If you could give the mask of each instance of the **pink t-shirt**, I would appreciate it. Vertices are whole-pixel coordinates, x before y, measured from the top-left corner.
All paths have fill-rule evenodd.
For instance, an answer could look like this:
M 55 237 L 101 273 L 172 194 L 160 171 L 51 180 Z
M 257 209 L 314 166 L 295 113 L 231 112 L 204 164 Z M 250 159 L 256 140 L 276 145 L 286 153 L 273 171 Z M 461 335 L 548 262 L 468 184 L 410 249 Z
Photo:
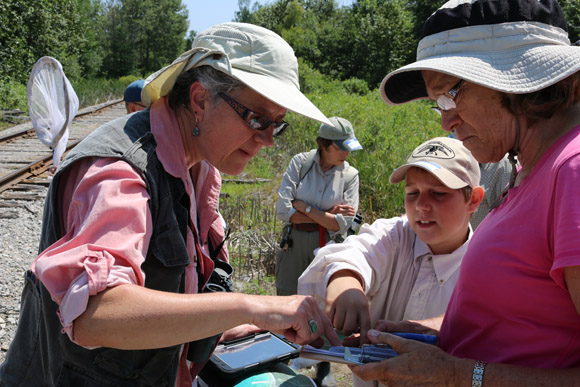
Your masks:
M 449 353 L 458 357 L 543 368 L 563 368 L 580 366 L 580 317 L 567 290 L 563 276 L 565 267 L 580 265 L 580 125 L 558 140 L 550 147 L 521 185 L 510 190 L 502 205 L 489 214 L 475 232 L 463 261 L 459 279 L 446 312 L 440 334 L 441 347 Z

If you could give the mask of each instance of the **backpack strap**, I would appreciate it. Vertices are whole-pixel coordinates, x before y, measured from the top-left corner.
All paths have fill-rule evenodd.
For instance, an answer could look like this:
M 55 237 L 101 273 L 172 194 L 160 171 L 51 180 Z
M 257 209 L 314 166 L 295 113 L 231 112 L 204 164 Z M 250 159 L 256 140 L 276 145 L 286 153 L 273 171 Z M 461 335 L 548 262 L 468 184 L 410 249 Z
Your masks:
M 358 170 L 356 168 L 352 167 L 345 172 L 345 179 L 344 190 L 346 190 L 347 185 L 349 185 L 352 181 L 358 174 Z
M 301 167 L 299 174 L 299 183 L 311 169 L 314 163 L 314 161 L 317 151 L 317 149 L 312 149 L 314 150 L 309 151 L 307 157 L 305 161 Z
M 298 184 L 312 168 L 314 164 L 314 160 L 318 149 L 314 149 L 309 151 L 306 159 L 300 169 L 299 175 L 299 179 Z M 349 168 L 345 173 L 345 178 L 344 191 L 346 188 L 358 174 L 358 170 L 354 168 Z

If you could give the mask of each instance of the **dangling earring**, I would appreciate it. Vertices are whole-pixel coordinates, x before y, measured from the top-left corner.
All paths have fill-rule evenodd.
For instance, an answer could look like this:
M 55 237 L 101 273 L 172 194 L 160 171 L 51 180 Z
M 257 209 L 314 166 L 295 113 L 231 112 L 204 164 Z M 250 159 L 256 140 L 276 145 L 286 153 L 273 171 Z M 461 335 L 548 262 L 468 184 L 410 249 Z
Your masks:
M 196 122 L 195 125 L 196 126 L 192 129 L 192 133 L 194 137 L 195 137 L 199 136 L 200 132 L 200 130 L 198 126 L 197 127 L 198 123 L 197 117 L 195 117 Z M 194 115 L 195 116 L 195 112 Z

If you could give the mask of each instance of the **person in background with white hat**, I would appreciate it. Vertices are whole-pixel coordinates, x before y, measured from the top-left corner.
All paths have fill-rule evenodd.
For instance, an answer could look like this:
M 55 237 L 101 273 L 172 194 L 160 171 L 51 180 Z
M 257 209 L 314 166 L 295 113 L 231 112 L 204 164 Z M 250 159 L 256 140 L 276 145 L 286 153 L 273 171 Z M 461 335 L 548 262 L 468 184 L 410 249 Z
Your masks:
M 347 336 L 359 331 L 363 342 L 368 342 L 366 332 L 380 320 L 424 319 L 437 317 L 444 313 L 459 275 L 462 260 L 473 232 L 470 227 L 470 217 L 475 212 L 483 197 L 483 188 L 479 186 L 480 172 L 478 163 L 460 141 L 445 136 L 425 141 L 413 151 L 404 165 L 395 170 L 389 180 L 394 184 L 405 181 L 405 216 L 376 220 L 372 225 L 364 224 L 357 235 L 349 237 L 344 243 L 329 245 L 319 250 L 314 260 L 298 280 L 298 294 L 314 295 L 321 308 L 329 315 L 334 326 Z M 353 386 L 376 386 L 376 382 L 365 382 L 354 376 Z
M 221 181 L 220 172 L 237 175 L 262 147 L 267 146 L 289 126 L 283 119 L 288 109 L 326 124 L 331 123 L 299 90 L 297 60 L 290 46 L 282 38 L 267 29 L 243 23 L 222 23 L 200 33 L 194 40 L 193 49 L 147 79 L 142 94 L 143 102 L 151 108 L 115 120 L 94 131 L 69 154 L 55 175 L 47 199 L 40 245 L 40 252 L 27 275 L 19 327 L 0 372 L 0 385 L 167 386 L 191 386 L 213 349 L 219 334 L 246 323 L 254 324 L 226 332 L 224 338 L 254 330 L 271 330 L 303 345 L 324 335 L 339 345 L 338 336 L 311 296 L 270 297 L 230 293 L 199 293 L 209 290 L 205 285 L 217 261 L 228 261 L 227 249 L 214 250 L 224 239 L 224 228 L 217 209 Z
M 126 108 L 128 114 L 132 113 L 146 109 L 146 107 L 143 103 L 141 99 L 142 90 L 144 86 L 145 81 L 144 79 L 140 79 L 132 82 L 128 85 L 124 93 L 124 100 Z
M 340 117 L 332 117 L 329 124 L 321 123 L 316 140 L 318 147 L 309 152 L 299 153 L 293 157 L 288 167 L 279 190 L 276 211 L 277 217 L 285 223 L 279 251 L 276 256 L 276 286 L 278 295 L 287 295 L 296 294 L 298 278 L 313 260 L 314 250 L 325 245 L 330 240 L 337 242 L 344 240 L 358 210 L 359 194 L 359 184 L 358 171 L 346 161 L 350 152 L 363 149 L 355 135 L 353 125 L 347 120 Z M 324 377 L 328 380 L 329 364 L 324 363 L 318 367 L 317 384 L 322 386 Z
M 379 380 L 391 386 L 412 385 L 530 386 L 539 385 L 566 386 L 579 384 L 580 376 L 580 203 L 577 196 L 580 185 L 580 47 L 570 44 L 562 10 L 555 0 L 527 1 L 455 1 L 445 4 L 426 20 L 417 52 L 417 61 L 388 74 L 381 84 L 381 95 L 388 104 L 399 104 L 418 99 L 430 98 L 441 111 L 441 126 L 446 131 L 452 130 L 480 163 L 497 162 L 508 152 L 513 165 L 517 157 L 522 169 L 514 169 L 509 188 L 501 203 L 487 215 L 473 235 L 463 261 L 460 276 L 443 319 L 422 324 L 386 322 L 381 327 L 386 331 L 414 330 L 419 332 L 438 327 L 439 346 L 427 345 L 371 330 L 368 335 L 372 342 L 391 345 L 400 355 L 384 362 L 352 368 L 364 380 Z

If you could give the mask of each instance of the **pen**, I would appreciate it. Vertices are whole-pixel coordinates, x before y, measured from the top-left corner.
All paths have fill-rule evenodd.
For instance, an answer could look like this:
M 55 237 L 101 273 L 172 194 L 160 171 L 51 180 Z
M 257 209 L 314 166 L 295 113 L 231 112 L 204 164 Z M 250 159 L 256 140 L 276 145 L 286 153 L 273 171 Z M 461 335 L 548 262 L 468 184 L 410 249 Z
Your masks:
M 424 334 L 410 333 L 392 332 L 391 334 L 407 339 L 410 339 L 418 341 L 429 344 L 436 344 L 437 342 L 438 337 L 435 335 Z

